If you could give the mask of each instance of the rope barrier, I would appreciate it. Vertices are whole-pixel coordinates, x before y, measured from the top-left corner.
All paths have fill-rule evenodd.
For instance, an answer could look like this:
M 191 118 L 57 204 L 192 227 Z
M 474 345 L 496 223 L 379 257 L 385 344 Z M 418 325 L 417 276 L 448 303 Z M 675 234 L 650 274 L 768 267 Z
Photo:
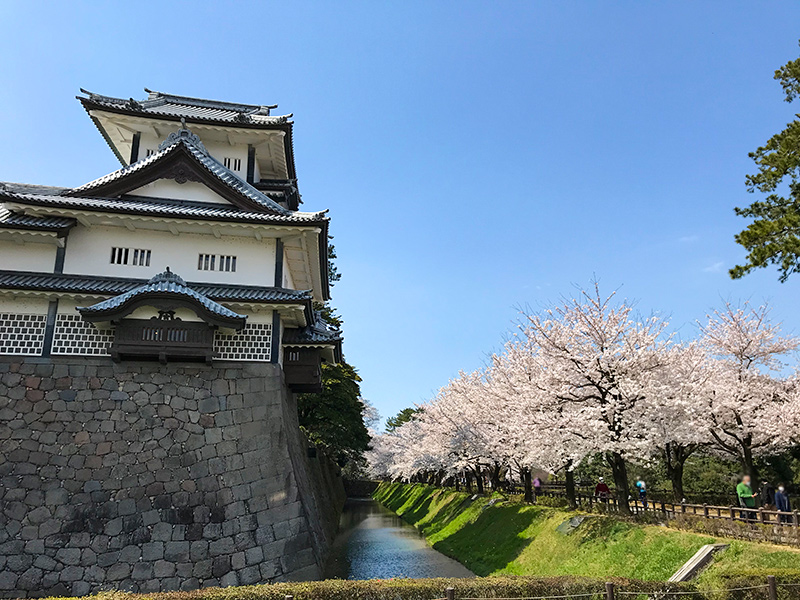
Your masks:
M 576 594 L 531 597 L 515 597 L 511 598 L 495 597 L 481 597 L 479 598 L 459 597 L 458 600 L 551 600 L 572 598 L 593 597 L 600 595 L 604 595 L 605 591 L 597 591 L 599 592 Z

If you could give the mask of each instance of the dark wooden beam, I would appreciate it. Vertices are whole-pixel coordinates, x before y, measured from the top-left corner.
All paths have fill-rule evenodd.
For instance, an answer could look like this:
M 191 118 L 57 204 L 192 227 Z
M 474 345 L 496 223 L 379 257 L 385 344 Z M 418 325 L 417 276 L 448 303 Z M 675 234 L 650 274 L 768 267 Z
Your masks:
M 283 287 L 283 268 L 284 246 L 281 238 L 276 238 L 275 268 L 274 287 Z
M 254 182 L 255 168 L 255 149 L 252 145 L 248 145 L 247 166 L 246 177 L 246 181 L 251 184 L 255 183 Z
M 130 165 L 138 161 L 141 133 L 136 131 L 133 136 L 130 158 Z
M 56 252 L 54 268 L 54 273 L 58 274 L 62 274 L 63 272 L 65 257 L 66 247 L 68 239 L 68 234 L 58 236 L 63 240 L 63 245 L 56 248 Z
M 51 355 L 51 349 L 54 335 L 54 331 L 58 308 L 58 300 L 53 300 L 49 302 L 44 335 L 42 356 L 47 357 Z
M 281 324 L 280 314 L 277 310 L 273 310 L 272 328 L 271 335 L 271 358 L 270 362 L 276 364 L 279 362 L 280 348 Z

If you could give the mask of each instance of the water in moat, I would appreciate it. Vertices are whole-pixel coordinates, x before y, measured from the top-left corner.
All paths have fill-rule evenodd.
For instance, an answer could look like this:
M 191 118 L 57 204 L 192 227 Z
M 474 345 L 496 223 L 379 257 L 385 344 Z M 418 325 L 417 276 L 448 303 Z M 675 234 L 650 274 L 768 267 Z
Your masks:
M 350 499 L 345 506 L 340 523 L 340 531 L 334 543 L 324 577 L 357 580 L 399 578 L 461 577 L 474 577 L 473 573 L 456 561 L 431 548 L 416 529 L 403 521 L 396 515 L 372 499 Z

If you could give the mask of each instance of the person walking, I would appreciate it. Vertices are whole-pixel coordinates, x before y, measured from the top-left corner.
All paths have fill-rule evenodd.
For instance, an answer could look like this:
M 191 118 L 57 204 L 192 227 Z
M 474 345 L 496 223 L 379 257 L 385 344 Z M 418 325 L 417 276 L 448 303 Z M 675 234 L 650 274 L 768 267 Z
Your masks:
M 736 491 L 740 507 L 748 509 L 755 509 L 756 501 L 757 494 L 754 493 L 751 486 L 751 477 L 748 475 L 743 475 L 741 482 L 736 486 Z M 743 510 L 741 513 L 741 519 L 749 521 L 753 519 L 753 513 L 748 510 Z
M 598 483 L 595 489 L 595 496 L 603 502 L 607 504 L 610 494 L 610 490 L 608 486 L 604 481 L 604 477 L 599 477 Z
M 791 505 L 783 483 L 779 485 L 774 495 L 774 498 L 776 509 L 782 513 L 789 513 L 791 510 Z M 783 523 L 787 523 L 791 522 L 791 516 L 788 514 L 780 514 L 780 521 Z
M 646 485 L 642 478 L 643 477 L 639 477 L 635 484 L 639 494 L 639 499 L 642 503 L 643 507 L 646 509 L 648 505 L 647 500 Z
M 533 486 L 535 493 L 536 497 L 537 496 L 539 495 L 541 491 L 542 483 L 539 477 L 537 476 L 533 481 Z
M 765 479 L 762 480 L 761 495 L 761 504 L 765 509 L 770 510 L 775 510 L 775 488 Z

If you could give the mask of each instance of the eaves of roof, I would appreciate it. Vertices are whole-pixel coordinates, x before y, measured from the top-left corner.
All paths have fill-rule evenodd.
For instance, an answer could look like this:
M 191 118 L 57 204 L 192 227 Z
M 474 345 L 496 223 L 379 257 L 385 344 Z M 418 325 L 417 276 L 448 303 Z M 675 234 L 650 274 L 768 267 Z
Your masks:
M 324 213 L 307 213 L 297 212 L 286 215 L 278 215 L 262 212 L 243 211 L 229 205 L 131 196 L 124 196 L 120 198 L 103 198 L 14 193 L 0 191 L 0 199 L 27 206 L 45 206 L 93 212 L 134 215 L 209 221 L 306 226 L 322 226 L 329 220 Z
M 229 111 L 209 110 L 205 112 L 195 111 L 164 110 L 160 111 L 155 107 L 148 109 L 137 108 L 129 102 L 120 103 L 109 99 L 101 100 L 76 96 L 87 112 L 96 109 L 126 115 L 146 117 L 179 122 L 183 119 L 188 123 L 193 123 L 207 124 L 246 129 L 281 130 L 290 133 L 292 129 L 292 122 L 288 118 L 292 115 L 268 118 L 263 120 L 241 121 L 234 120 L 234 116 L 225 114 Z
M 24 290 L 69 293 L 76 294 L 116 296 L 147 284 L 147 280 L 141 279 L 69 274 L 62 274 L 0 270 L 0 289 Z M 200 294 L 218 302 L 239 302 L 273 304 L 301 304 L 310 307 L 311 297 L 309 292 L 282 288 L 210 283 L 190 283 L 185 284 Z
M 24 230 L 49 231 L 60 233 L 67 231 L 76 224 L 76 220 L 71 218 L 63 217 L 39 216 L 32 216 L 19 213 L 13 212 L 0 205 L 0 228 Z

